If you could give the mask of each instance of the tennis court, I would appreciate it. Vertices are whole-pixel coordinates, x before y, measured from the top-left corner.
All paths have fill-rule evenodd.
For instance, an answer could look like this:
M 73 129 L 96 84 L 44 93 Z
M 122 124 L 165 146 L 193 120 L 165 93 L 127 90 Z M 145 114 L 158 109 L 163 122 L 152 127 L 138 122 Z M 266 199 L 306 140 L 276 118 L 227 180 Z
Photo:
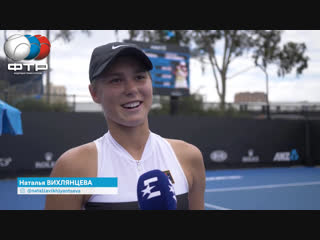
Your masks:
M 247 169 L 227 170 L 207 171 L 207 176 L 205 199 L 205 208 L 208 210 L 296 210 L 320 210 L 320 167 L 300 167 L 288 167 Z
M 287 167 L 265 168 L 243 169 L 216 170 L 206 171 L 206 177 L 205 208 L 207 210 L 302 210 L 320 210 L 320 167 L 306 167 L 300 166 L 298 167 Z M 6 179 L 0 181 L 0 189 L 1 193 L 0 202 L 0 210 L 40 210 L 44 208 L 45 199 L 45 195 L 17 195 L 17 186 L 16 179 Z

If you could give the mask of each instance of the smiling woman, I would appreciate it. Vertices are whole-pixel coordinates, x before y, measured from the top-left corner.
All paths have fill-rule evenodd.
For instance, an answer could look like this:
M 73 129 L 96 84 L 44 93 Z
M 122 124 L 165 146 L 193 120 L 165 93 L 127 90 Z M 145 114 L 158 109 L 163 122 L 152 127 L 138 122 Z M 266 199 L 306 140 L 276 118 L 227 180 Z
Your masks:
M 125 44 L 118 42 L 107 44 L 94 49 L 91 57 L 89 73 L 90 82 L 89 89 L 93 101 L 101 105 L 103 110 L 108 127 L 108 132 L 98 139 L 89 143 L 69 150 L 58 159 L 50 177 L 118 177 L 118 195 L 112 195 L 48 195 L 46 201 L 46 209 L 139 209 L 137 194 L 137 187 L 138 179 L 145 173 L 157 169 L 165 173 L 170 179 L 176 195 L 177 209 L 204 209 L 205 170 L 202 155 L 198 148 L 183 141 L 171 139 L 165 139 L 149 130 L 148 115 L 151 107 L 153 91 L 151 77 L 149 72 L 153 67 L 152 63 L 143 51 L 136 44 Z
M 96 81 L 95 79 L 95 86 L 89 88 L 94 101 L 102 105 L 108 125 L 117 124 L 123 125 L 129 127 L 137 126 L 146 122 L 147 116 L 152 104 L 152 85 L 150 77 L 143 65 L 132 56 L 120 56 L 112 64 L 112 68 L 106 69 Z

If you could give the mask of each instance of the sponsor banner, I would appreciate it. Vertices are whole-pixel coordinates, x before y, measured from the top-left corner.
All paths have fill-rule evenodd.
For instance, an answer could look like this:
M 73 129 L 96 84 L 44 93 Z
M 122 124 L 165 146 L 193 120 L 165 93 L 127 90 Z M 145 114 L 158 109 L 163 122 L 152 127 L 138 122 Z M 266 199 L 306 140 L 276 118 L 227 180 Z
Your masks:
M 45 153 L 44 154 L 44 160 L 40 161 L 35 161 L 34 166 L 37 169 L 52 169 L 54 166 L 56 162 L 57 161 L 53 161 L 53 155 L 55 155 L 51 152 L 47 152 Z
M 11 157 L 7 157 L 5 158 L 0 158 L 0 168 L 4 168 L 9 166 L 11 164 L 12 160 L 12 158 Z
M 242 158 L 242 162 L 246 163 L 248 162 L 252 163 L 250 162 L 258 162 L 260 161 L 260 157 L 256 155 L 254 155 L 254 151 L 253 149 L 249 149 L 248 151 L 248 155 L 247 156 L 243 156 Z
M 317 143 L 318 136 L 320 136 L 320 124 L 314 122 L 310 130 L 311 144 L 310 149 L 306 146 L 305 129 L 305 121 L 278 120 L 271 121 L 244 119 L 215 118 L 210 116 L 166 116 L 159 115 L 155 116 L 151 115 L 149 118 L 151 130 L 162 136 L 170 138 L 178 138 L 191 143 L 198 147 L 202 153 L 206 169 L 214 169 L 218 166 L 227 167 L 251 165 L 251 163 L 276 165 L 304 164 L 311 159 L 316 160 L 320 159 L 320 149 Z M 108 130 L 103 116 L 95 113 L 67 112 L 69 113 L 51 112 L 24 112 L 23 119 L 25 134 L 18 137 L 0 136 L 0 177 L 18 177 L 29 174 L 35 175 L 40 174 L 47 174 L 51 171 L 59 157 L 68 149 L 97 139 Z M 89 123 L 93 126 L 90 131 L 78 131 Z M 32 144 L 37 139 L 42 139 L 41 144 Z M 294 148 L 297 154 L 291 152 Z M 44 136 L 51 136 L 45 139 Z
M 211 151 L 210 157 L 211 161 L 216 162 L 223 162 L 227 160 L 228 156 L 227 152 L 223 150 L 216 150 L 212 152 Z
M 17 178 L 17 193 L 20 194 L 118 194 L 118 183 L 117 178 L 62 178 L 40 177 L 34 177 L 30 178 Z
M 299 155 L 296 149 L 292 149 L 290 153 L 290 151 L 286 152 L 276 152 L 273 159 L 274 162 L 278 162 L 285 161 L 283 162 L 295 161 L 299 160 Z

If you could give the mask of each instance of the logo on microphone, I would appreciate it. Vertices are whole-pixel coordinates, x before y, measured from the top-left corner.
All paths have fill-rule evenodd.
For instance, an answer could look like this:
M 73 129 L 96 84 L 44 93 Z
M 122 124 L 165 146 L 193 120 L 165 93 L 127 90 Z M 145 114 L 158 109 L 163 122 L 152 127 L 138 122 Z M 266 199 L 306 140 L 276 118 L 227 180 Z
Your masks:
M 154 169 L 141 175 L 138 180 L 137 189 L 137 194 L 139 206 L 140 210 L 177 210 L 177 197 L 176 199 L 174 188 L 168 176 L 158 169 Z
M 159 181 L 158 180 L 158 177 L 154 177 L 149 179 L 148 179 L 144 181 L 144 186 L 146 186 L 146 188 L 141 191 L 143 194 L 142 198 L 143 197 L 147 194 L 149 194 L 147 198 L 148 199 L 155 198 L 153 197 L 161 196 L 161 192 L 160 191 L 156 191 L 152 192 L 150 191 L 156 186 L 150 186 L 150 183 L 155 182 Z
M 155 197 L 161 196 L 161 191 L 156 191 L 152 192 L 151 190 L 156 186 L 150 186 L 150 183 L 156 182 L 158 181 L 158 177 L 154 177 L 149 179 L 148 179 L 144 181 L 144 186 L 146 186 L 141 192 L 143 193 L 142 197 L 143 197 L 148 194 L 148 195 L 147 199 L 151 199 Z M 169 178 L 169 192 L 172 192 L 173 194 L 173 198 L 177 201 L 175 194 L 175 192 L 171 182 Z
M 174 193 L 173 194 L 173 197 L 176 202 L 177 202 L 177 200 L 175 192 L 170 180 L 169 181 L 169 186 L 170 192 Z

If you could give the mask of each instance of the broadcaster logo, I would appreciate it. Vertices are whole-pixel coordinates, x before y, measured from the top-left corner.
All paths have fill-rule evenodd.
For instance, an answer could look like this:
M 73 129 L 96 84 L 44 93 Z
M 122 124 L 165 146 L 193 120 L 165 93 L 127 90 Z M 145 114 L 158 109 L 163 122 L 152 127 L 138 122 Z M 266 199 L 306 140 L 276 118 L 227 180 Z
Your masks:
M 11 36 L 7 39 L 4 45 L 4 51 L 7 57 L 14 61 L 29 60 L 35 59 L 36 60 L 41 60 L 48 56 L 50 52 L 51 45 L 48 39 L 44 36 L 38 35 L 33 35 L 35 36 L 29 35 L 16 34 Z

